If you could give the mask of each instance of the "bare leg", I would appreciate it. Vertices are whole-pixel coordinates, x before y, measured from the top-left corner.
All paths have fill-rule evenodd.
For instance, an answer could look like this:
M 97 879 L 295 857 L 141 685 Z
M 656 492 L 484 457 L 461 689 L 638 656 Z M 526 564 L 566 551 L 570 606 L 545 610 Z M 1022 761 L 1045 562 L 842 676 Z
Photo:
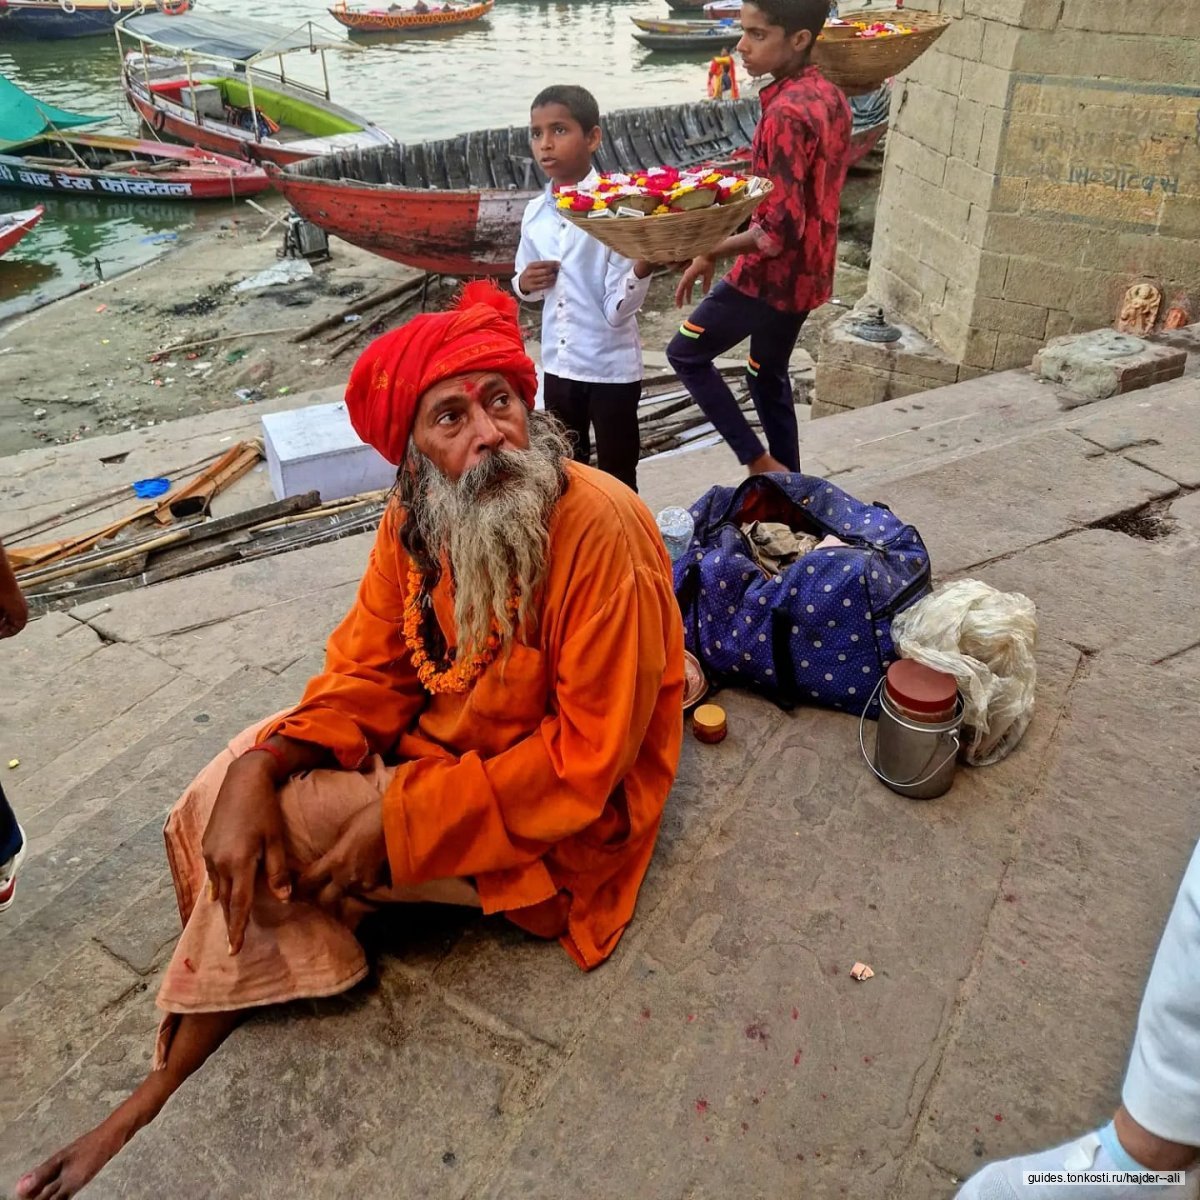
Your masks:
M 233 1031 L 241 1017 L 241 1012 L 183 1014 L 170 1044 L 164 1069 L 151 1072 L 132 1094 L 99 1125 L 54 1155 L 18 1182 L 16 1192 L 22 1200 L 67 1200 L 87 1184 L 139 1130 L 155 1117 L 172 1094 Z
M 1168 1172 L 1188 1169 L 1195 1161 L 1198 1155 L 1196 1147 L 1166 1140 L 1148 1131 L 1134 1120 L 1122 1104 L 1114 1116 L 1114 1126 L 1121 1145 L 1130 1156 L 1144 1167 L 1157 1172 Z
M 783 473 L 788 472 L 788 468 L 768 453 L 764 453 L 746 465 L 749 475 L 778 472 Z

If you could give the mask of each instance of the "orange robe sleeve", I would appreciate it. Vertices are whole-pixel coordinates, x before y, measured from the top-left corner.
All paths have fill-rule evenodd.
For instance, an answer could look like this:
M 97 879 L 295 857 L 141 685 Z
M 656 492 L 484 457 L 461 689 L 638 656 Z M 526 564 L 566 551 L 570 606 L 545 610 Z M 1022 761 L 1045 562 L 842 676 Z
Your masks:
M 489 899 L 488 876 L 538 862 L 551 846 L 598 823 L 615 790 L 634 764 L 658 707 L 669 668 L 681 676 L 681 665 L 668 664 L 668 654 L 681 656 L 678 611 L 668 571 L 658 562 L 634 563 L 623 545 L 614 555 L 601 546 L 588 556 L 592 565 L 573 563 L 569 570 L 571 582 L 557 615 L 564 629 L 551 682 L 552 706 L 533 733 L 491 758 L 472 751 L 457 757 L 416 759 L 399 767 L 384 799 L 384 823 L 393 883 L 406 884 L 453 876 L 477 876 L 485 911 L 498 911 L 505 902 Z M 556 889 L 545 866 L 524 874 L 527 905 L 554 895 Z
M 394 509 L 389 508 L 384 516 L 353 606 L 328 639 L 324 671 L 310 680 L 298 706 L 262 731 L 260 741 L 276 733 L 328 749 L 343 768 L 356 769 L 372 753 L 387 754 L 425 706 L 428 697 L 417 678 L 403 637 L 404 577 L 402 563 L 408 561 L 398 540 Z

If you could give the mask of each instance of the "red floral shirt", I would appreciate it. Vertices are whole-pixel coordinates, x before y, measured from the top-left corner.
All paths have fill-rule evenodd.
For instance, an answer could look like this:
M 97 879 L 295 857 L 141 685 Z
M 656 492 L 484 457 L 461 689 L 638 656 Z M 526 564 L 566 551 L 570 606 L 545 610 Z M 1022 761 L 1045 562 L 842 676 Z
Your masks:
M 813 66 L 807 67 L 796 76 L 775 81 L 761 91 L 762 116 L 752 144 L 752 171 L 773 181 L 774 191 L 757 209 L 750 229 L 757 237 L 758 249 L 740 256 L 726 280 L 735 288 L 785 312 L 807 312 L 826 302 L 832 295 L 841 194 L 846 174 L 852 122 L 846 97 Z

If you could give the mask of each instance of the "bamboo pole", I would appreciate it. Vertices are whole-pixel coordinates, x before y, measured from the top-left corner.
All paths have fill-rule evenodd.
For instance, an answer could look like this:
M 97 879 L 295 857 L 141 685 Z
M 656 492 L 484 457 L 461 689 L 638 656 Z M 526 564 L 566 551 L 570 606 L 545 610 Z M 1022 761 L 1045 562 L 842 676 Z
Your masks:
M 257 337 L 264 337 L 296 332 L 302 326 L 289 326 L 263 330 L 238 332 L 168 347 L 153 352 L 148 358 L 148 362 L 156 362 L 169 355 L 239 339 Z
M 347 316 L 357 315 L 408 292 L 418 290 L 422 280 L 418 278 L 363 298 L 332 315 L 304 328 L 289 340 L 292 344 L 299 344 L 319 334 L 343 324 Z
M 181 489 L 172 491 L 160 501 L 155 510 L 155 520 L 161 524 L 168 524 L 179 518 L 205 512 L 214 496 L 248 472 L 264 456 L 261 442 L 255 440 L 238 443 Z

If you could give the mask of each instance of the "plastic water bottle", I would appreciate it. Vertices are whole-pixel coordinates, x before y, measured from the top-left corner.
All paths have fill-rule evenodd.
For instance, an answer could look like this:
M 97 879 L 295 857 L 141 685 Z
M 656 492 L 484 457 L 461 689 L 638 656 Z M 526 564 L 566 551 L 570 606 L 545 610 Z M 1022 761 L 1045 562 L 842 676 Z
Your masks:
M 656 522 L 672 562 L 677 561 L 686 551 L 692 539 L 694 528 L 694 521 L 689 511 L 673 505 L 664 509 L 657 514 Z

